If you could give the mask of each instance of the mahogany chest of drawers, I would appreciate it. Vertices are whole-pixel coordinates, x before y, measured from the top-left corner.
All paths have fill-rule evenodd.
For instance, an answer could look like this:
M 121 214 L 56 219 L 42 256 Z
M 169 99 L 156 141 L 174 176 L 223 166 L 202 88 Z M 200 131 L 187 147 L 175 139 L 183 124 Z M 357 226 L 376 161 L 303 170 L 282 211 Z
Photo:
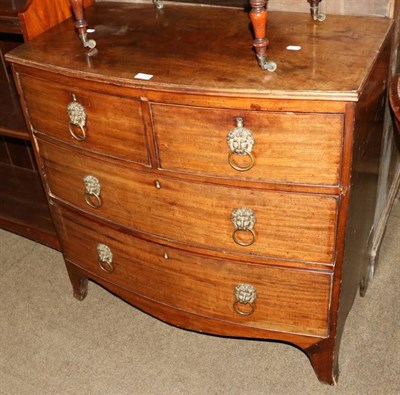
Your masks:
M 48 198 L 75 296 L 79 299 L 86 297 L 88 279 L 93 280 L 144 311 L 177 326 L 208 333 L 249 338 L 281 340 L 295 344 L 306 352 L 321 382 L 336 382 L 339 344 L 345 320 L 360 284 L 364 290 L 368 276 L 368 245 L 373 223 L 392 23 L 384 18 L 329 17 L 319 25 L 302 14 L 272 13 L 270 17 L 270 53 L 279 66 L 274 74 L 258 69 L 250 50 L 252 41 L 246 14 L 236 9 L 167 5 L 161 13 L 151 5 L 100 3 L 87 12 L 97 43 L 97 52 L 90 54 L 81 46 L 73 30 L 73 22 L 69 20 L 9 54 Z M 147 80 L 135 78 L 138 72 L 153 75 Z M 302 47 L 298 52 L 286 50 L 291 44 Z

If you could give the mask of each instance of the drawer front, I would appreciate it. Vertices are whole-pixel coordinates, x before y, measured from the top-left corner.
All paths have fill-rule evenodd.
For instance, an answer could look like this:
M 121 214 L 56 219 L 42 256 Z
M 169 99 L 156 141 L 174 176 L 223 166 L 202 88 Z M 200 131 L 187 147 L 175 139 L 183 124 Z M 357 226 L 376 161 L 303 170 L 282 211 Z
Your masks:
M 151 299 L 181 310 L 210 318 L 232 322 L 242 325 L 264 329 L 325 337 L 328 333 L 328 315 L 331 287 L 331 275 L 309 271 L 278 268 L 207 258 L 144 241 L 75 215 L 65 210 L 56 210 L 55 222 L 58 229 L 66 258 L 105 280 Z M 234 290 L 237 285 L 250 284 L 255 290 L 255 300 L 248 304 L 237 302 Z M 246 316 L 239 313 L 250 314 Z
M 94 151 L 125 160 L 143 164 L 149 164 L 145 132 L 140 101 L 131 99 L 103 95 L 99 93 L 78 89 L 78 82 L 71 79 L 70 85 L 63 86 L 22 75 L 21 79 L 32 125 L 35 130 L 62 140 L 77 147 Z M 72 103 L 69 116 L 66 107 Z
M 338 185 L 339 175 L 342 147 L 343 115 L 315 114 L 271 113 L 263 111 L 225 110 L 197 108 L 152 104 L 152 113 L 161 169 L 228 178 L 234 177 L 249 180 L 279 183 L 293 183 L 323 185 Z M 243 119 L 243 127 L 249 131 L 243 132 L 239 118 Z M 232 149 L 228 143 L 228 139 L 235 149 Z M 240 129 L 234 130 L 238 124 Z
M 49 143 L 39 141 L 40 154 L 44 157 L 45 172 L 52 194 L 84 210 L 126 226 L 164 238 L 196 246 L 244 254 L 265 256 L 274 258 L 329 263 L 333 262 L 336 233 L 337 201 L 335 197 L 261 190 L 188 182 L 163 176 L 159 172 L 147 173 L 113 165 L 104 161 L 83 156 L 71 150 L 66 150 Z M 96 179 L 100 187 L 98 193 L 88 191 L 83 178 L 88 175 Z M 256 220 L 252 229 L 240 227 Z M 246 217 L 249 211 L 253 211 L 253 217 Z M 248 209 L 243 213 L 238 213 L 237 209 Z M 235 216 L 235 226 L 231 216 Z

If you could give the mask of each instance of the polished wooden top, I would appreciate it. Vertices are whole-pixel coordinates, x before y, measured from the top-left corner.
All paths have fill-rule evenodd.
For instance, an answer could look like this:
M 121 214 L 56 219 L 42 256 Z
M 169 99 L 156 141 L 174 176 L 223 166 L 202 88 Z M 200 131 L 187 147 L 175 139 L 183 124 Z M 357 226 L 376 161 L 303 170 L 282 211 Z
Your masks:
M 356 101 L 387 34 L 392 27 L 392 21 L 386 18 L 372 17 L 328 16 L 324 23 L 314 23 L 308 13 L 271 12 L 269 16 L 268 35 L 271 43 L 267 55 L 279 65 L 277 71 L 272 73 L 259 69 L 252 48 L 252 36 L 247 12 L 241 9 L 166 4 L 161 12 L 151 4 L 105 3 L 101 2 L 86 10 L 86 19 L 96 31 L 89 36 L 97 41 L 97 54 L 88 56 L 76 34 L 72 19 L 63 23 L 13 51 L 6 57 L 11 61 L 93 80 L 106 81 L 122 85 L 153 88 L 158 90 L 214 93 L 240 96 L 257 95 L 264 97 L 339 100 L 351 100 Z M 143 81 L 133 78 L 138 72 L 154 75 L 150 81 Z M 294 51 L 286 49 L 290 45 L 300 46 L 302 50 Z

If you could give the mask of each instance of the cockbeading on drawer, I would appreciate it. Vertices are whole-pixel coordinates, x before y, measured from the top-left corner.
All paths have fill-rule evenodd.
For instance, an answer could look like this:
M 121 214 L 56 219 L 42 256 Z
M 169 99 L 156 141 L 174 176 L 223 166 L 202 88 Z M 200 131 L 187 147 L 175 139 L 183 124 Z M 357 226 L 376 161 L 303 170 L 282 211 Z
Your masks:
M 79 88 L 79 82 L 71 78 L 68 85 L 62 85 L 21 74 L 20 76 L 29 115 L 34 131 L 58 139 L 75 147 L 131 162 L 147 165 L 150 163 L 145 133 L 141 103 L 139 99 L 132 99 L 102 94 L 92 91 Z
M 146 241 L 106 226 L 99 227 L 97 223 L 75 214 L 68 210 L 55 206 L 55 220 L 60 231 L 66 259 L 111 283 L 142 296 L 180 310 L 213 319 L 226 321 L 249 327 L 320 337 L 326 337 L 328 333 L 328 320 L 332 274 L 307 270 L 286 269 L 269 266 L 250 264 L 205 257 Z
M 338 201 L 336 196 L 281 192 L 261 189 L 255 190 L 224 185 L 199 183 L 166 176 L 157 171 L 140 171 L 112 164 L 99 158 L 91 157 L 39 140 L 39 149 L 44 162 L 44 169 L 52 198 L 64 201 L 88 213 L 108 220 L 127 228 L 185 245 L 240 254 L 314 263 L 334 264 L 335 254 Z M 92 195 L 99 197 L 89 200 L 85 178 L 87 174 L 101 186 L 101 192 L 90 185 Z M 101 205 L 94 205 L 99 200 Z
M 168 171 L 262 182 L 316 185 L 338 185 L 340 176 L 340 164 L 342 153 L 343 116 L 339 114 L 329 114 L 256 111 L 207 108 L 152 104 L 151 106 L 154 123 L 154 130 L 158 151 L 160 168 Z

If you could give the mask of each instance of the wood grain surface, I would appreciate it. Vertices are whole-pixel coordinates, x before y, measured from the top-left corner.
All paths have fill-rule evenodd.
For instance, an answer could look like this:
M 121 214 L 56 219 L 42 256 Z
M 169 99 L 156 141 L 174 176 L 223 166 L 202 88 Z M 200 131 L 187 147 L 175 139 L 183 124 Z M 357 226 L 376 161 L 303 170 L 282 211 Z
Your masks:
M 383 38 L 393 24 L 390 20 L 383 18 L 332 16 L 322 24 L 315 24 L 308 14 L 271 12 L 269 20 L 269 58 L 278 63 L 278 70 L 272 73 L 259 70 L 252 48 L 252 34 L 247 13 L 239 9 L 213 8 L 211 13 L 208 7 L 170 6 L 161 13 L 151 5 L 101 3 L 87 10 L 86 16 L 90 26 L 97 30 L 89 36 L 97 41 L 97 53 L 88 57 L 76 34 L 71 20 L 59 25 L 48 34 L 40 37 L 28 46 L 17 49 L 7 56 L 10 61 L 26 64 L 38 64 L 47 69 L 55 68 L 66 73 L 102 81 L 106 78 L 110 83 L 140 87 L 144 82 L 134 78 L 137 73 L 146 73 L 154 76 L 145 84 L 150 88 L 159 90 L 180 91 L 259 96 L 278 98 L 297 97 L 306 99 L 357 100 L 358 92 L 362 89 L 371 64 L 383 42 Z M 286 49 L 290 44 L 302 47 L 301 51 L 290 51 Z M 53 50 L 53 42 L 57 42 L 57 51 Z M 335 58 L 334 63 L 330 57 L 334 52 Z
M 112 165 L 101 159 L 96 159 L 40 141 L 39 146 L 40 153 L 44 161 L 45 171 L 51 194 L 82 209 L 130 228 L 180 242 L 207 248 L 233 251 L 243 254 L 255 255 L 314 262 L 333 263 L 334 251 L 336 231 L 337 197 L 263 191 L 255 193 L 248 189 L 188 182 L 169 178 L 157 173 L 146 173 Z M 233 225 L 230 218 L 233 210 L 240 207 L 252 208 L 256 214 L 256 242 L 250 247 L 239 246 L 232 240 Z M 103 205 L 98 209 L 92 209 L 84 202 L 83 195 L 85 191 L 83 180 L 84 175 L 94 175 L 101 183 Z M 155 181 L 160 183 L 160 189 L 156 187 Z
M 149 163 L 141 104 L 139 97 L 135 100 L 129 100 L 119 97 L 110 96 L 80 88 L 78 81 L 70 80 L 68 85 L 53 84 L 44 80 L 30 78 L 22 75 L 21 80 L 24 90 L 24 94 L 29 104 L 29 115 L 34 129 L 38 132 L 50 135 L 79 148 L 90 150 L 129 161 L 145 164 Z M 73 101 L 73 95 L 75 95 L 76 101 L 83 106 L 86 116 L 85 128 L 86 140 L 80 141 L 73 138 L 69 131 L 70 120 L 67 113 L 67 105 Z M 79 135 L 83 133 L 78 127 L 72 125 L 73 132 Z
M 328 313 L 330 297 L 331 277 L 330 273 L 321 273 L 303 270 L 294 270 L 224 261 L 203 257 L 144 241 L 106 227 L 99 232 L 98 224 L 64 210 L 57 209 L 55 219 L 57 226 L 61 233 L 64 253 L 67 259 L 110 282 L 147 298 L 186 312 L 218 320 L 231 322 L 240 325 L 269 330 L 325 337 L 328 331 Z M 242 283 L 250 283 L 256 288 L 257 294 L 254 313 L 246 317 L 235 312 L 232 306 L 235 301 L 234 286 Z M 97 243 L 107 244 L 113 254 L 113 273 L 104 273 L 98 264 Z
M 342 145 L 343 117 L 339 115 L 251 111 L 160 105 L 152 105 L 151 110 L 153 117 L 155 134 L 160 161 L 160 168 L 177 172 L 184 172 L 266 182 L 332 185 L 338 185 Z M 245 128 L 251 131 L 255 141 L 252 153 L 254 157 L 254 165 L 251 170 L 241 172 L 233 169 L 228 163 L 228 156 L 231 151 L 227 143 L 228 133 L 235 128 L 238 116 L 243 119 Z M 233 155 L 232 160 L 243 168 L 251 163 L 249 156 Z

